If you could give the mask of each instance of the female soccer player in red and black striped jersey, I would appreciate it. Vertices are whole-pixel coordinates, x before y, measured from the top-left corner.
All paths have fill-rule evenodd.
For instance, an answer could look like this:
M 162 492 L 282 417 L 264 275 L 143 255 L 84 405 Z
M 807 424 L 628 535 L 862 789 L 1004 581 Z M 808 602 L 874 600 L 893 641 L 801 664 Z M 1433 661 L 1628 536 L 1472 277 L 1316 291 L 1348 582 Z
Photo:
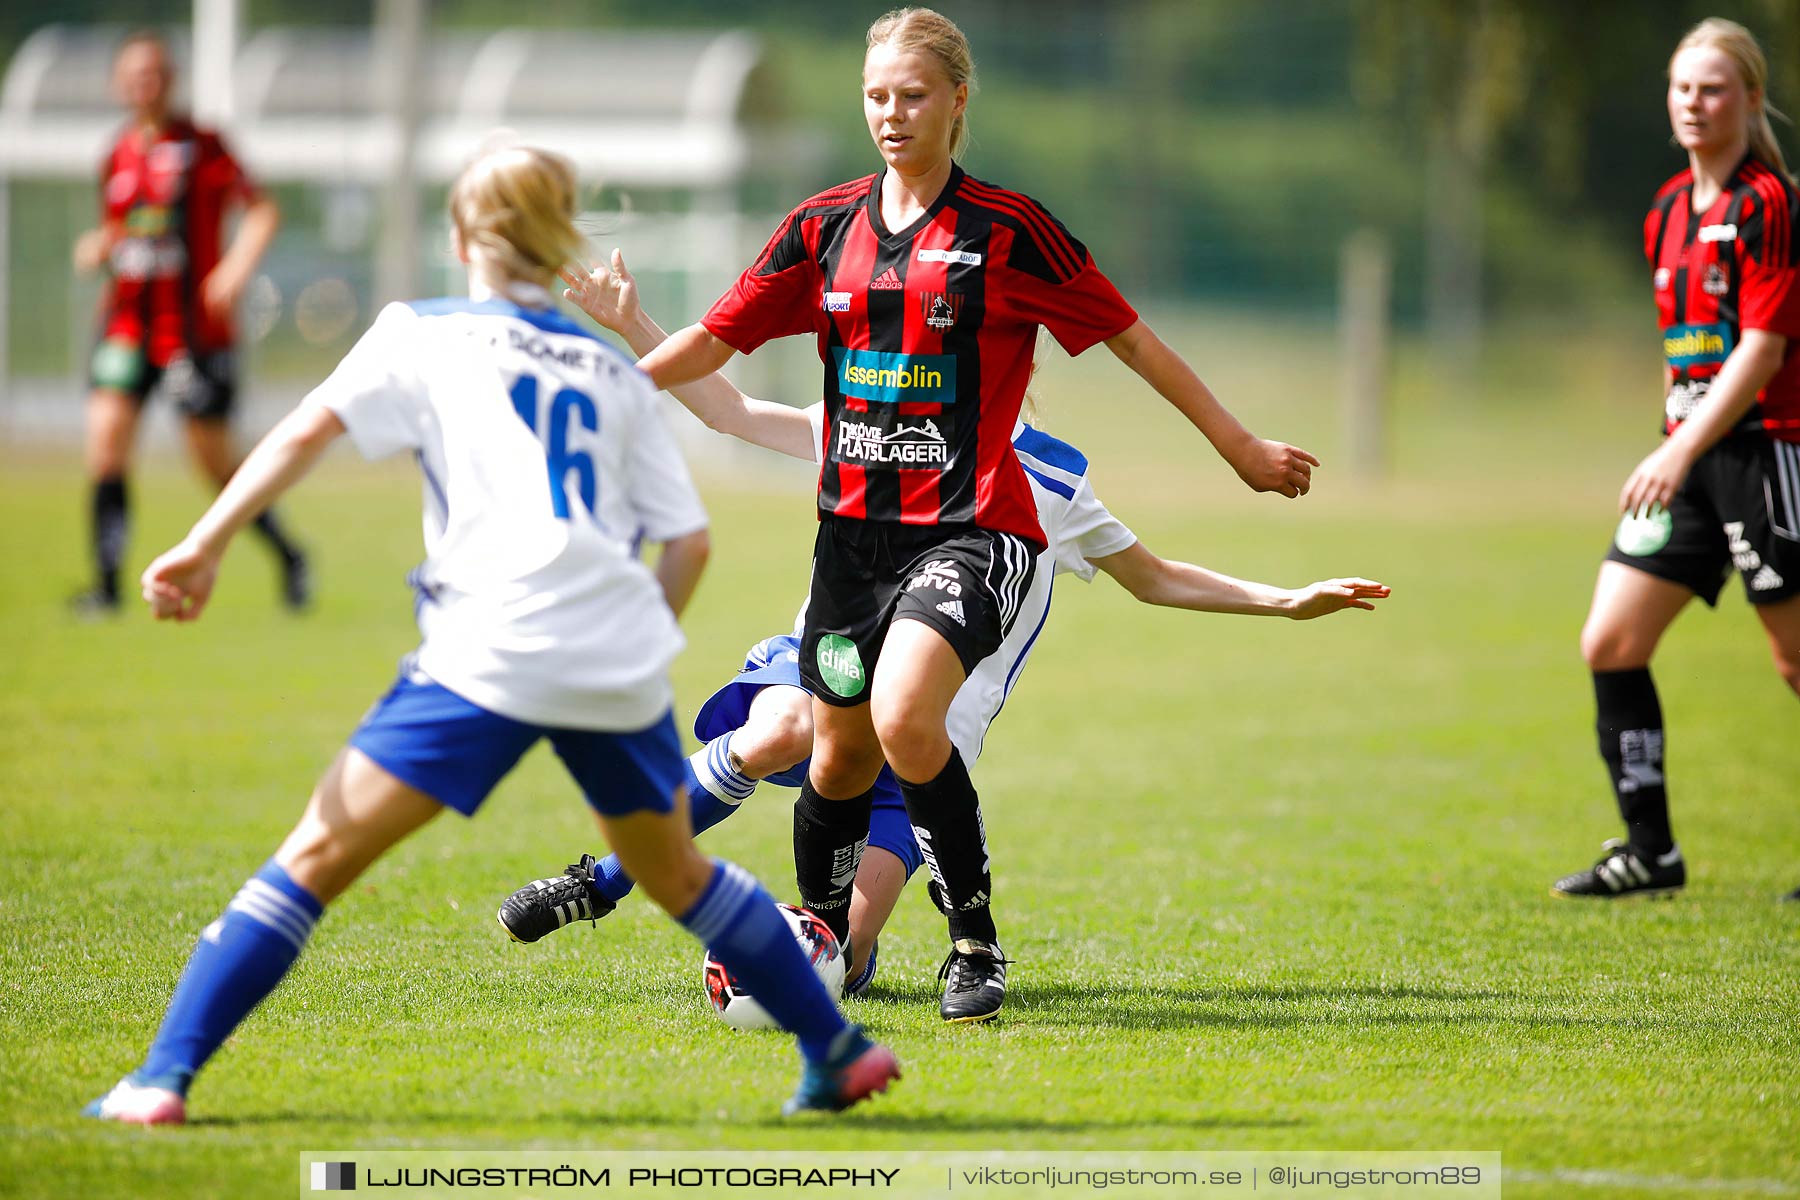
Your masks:
M 1610 841 L 1596 866 L 1558 880 L 1555 895 L 1608 897 L 1672 893 L 1685 885 L 1685 864 L 1671 832 L 1663 771 L 1664 723 L 1648 664 L 1662 634 L 1695 595 L 1712 606 L 1734 566 L 1766 630 L 1779 672 L 1800 693 L 1800 350 L 1800 257 L 1794 241 L 1800 198 L 1767 119 L 1766 59 L 1751 33 L 1733 22 L 1708 18 L 1682 38 L 1669 64 L 1668 110 L 1676 142 L 1687 151 L 1689 166 L 1659 190 L 1645 224 L 1645 242 L 1663 333 L 1666 364 L 1665 439 L 1632 473 L 1621 492 L 1622 521 L 1600 573 L 1582 639 L 1583 654 L 1594 673 L 1599 743 L 1627 829 L 1625 841 Z
M 869 29 L 863 77 L 864 116 L 886 169 L 808 199 L 782 223 L 759 258 L 703 319 L 643 358 L 641 365 L 663 388 L 696 380 L 776 336 L 813 334 L 824 366 L 825 425 L 812 596 L 801 652 L 803 677 L 815 696 L 816 752 L 795 813 L 796 871 L 802 900 L 844 937 L 852 883 L 869 828 L 870 793 L 885 759 L 898 776 L 953 944 L 942 1011 L 948 1021 L 984 1020 L 1000 1011 L 1005 969 L 993 918 L 987 848 L 975 790 L 945 728 L 945 713 L 965 678 L 1005 638 L 1045 538 L 1010 438 L 1030 372 L 1036 331 L 1043 325 L 1073 354 L 1102 342 L 1189 418 L 1252 487 L 1295 497 L 1308 490 L 1314 457 L 1290 445 L 1256 439 L 1221 406 L 1185 362 L 1150 331 L 1067 230 L 1032 199 L 967 176 L 954 159 L 965 139 L 972 60 L 961 30 L 939 13 L 917 8 L 890 12 Z
M 247 175 L 216 132 L 198 127 L 172 108 L 174 74 L 164 42 L 152 32 L 127 36 L 115 57 L 113 86 L 131 119 L 112 145 L 101 170 L 102 224 L 79 237 L 73 256 L 78 270 L 108 272 L 91 371 L 85 450 L 92 482 L 91 539 L 95 576 L 93 586 L 72 601 L 78 615 L 101 616 L 117 612 L 129 513 L 127 477 L 135 433 L 145 400 L 159 385 L 181 412 L 192 457 L 215 486 L 222 488 L 239 466 L 228 423 L 235 403 L 234 308 L 280 225 L 278 207 Z M 307 559 L 269 511 L 253 526 L 280 559 L 284 603 L 298 610 L 310 597 Z M 233 207 L 243 210 L 237 231 L 228 241 L 222 235 Z

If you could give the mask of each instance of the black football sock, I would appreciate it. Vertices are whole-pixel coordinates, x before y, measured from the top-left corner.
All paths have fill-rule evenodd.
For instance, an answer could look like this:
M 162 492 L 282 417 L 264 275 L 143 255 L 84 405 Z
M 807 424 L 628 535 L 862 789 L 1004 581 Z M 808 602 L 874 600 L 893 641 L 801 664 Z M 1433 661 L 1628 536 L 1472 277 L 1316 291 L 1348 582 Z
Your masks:
M 291 563 L 300 556 L 300 552 L 288 536 L 272 508 L 266 510 L 255 518 L 253 526 L 256 531 L 284 562 Z
M 1609 770 L 1621 816 L 1627 825 L 1629 844 L 1639 856 L 1653 860 L 1674 848 L 1663 770 L 1664 732 L 1659 699 L 1648 667 L 1628 670 L 1594 672 L 1599 750 Z
M 809 778 L 803 785 L 794 809 L 793 826 L 796 879 L 802 904 L 821 918 L 843 945 L 848 942 L 850 905 L 854 882 L 869 835 L 873 788 L 850 800 L 825 799 L 815 791 Z
M 988 852 L 978 798 L 960 754 L 953 748 L 947 763 L 935 778 L 922 784 L 899 780 L 908 816 L 933 882 L 932 895 L 947 918 L 951 940 L 969 939 L 990 944 L 997 944 L 997 934 L 990 907 L 991 883 Z
M 125 479 L 121 476 L 109 476 L 94 482 L 91 501 L 91 535 L 96 575 L 96 589 L 109 600 L 117 601 L 119 597 L 118 577 L 126 546 L 129 514 L 129 495 Z

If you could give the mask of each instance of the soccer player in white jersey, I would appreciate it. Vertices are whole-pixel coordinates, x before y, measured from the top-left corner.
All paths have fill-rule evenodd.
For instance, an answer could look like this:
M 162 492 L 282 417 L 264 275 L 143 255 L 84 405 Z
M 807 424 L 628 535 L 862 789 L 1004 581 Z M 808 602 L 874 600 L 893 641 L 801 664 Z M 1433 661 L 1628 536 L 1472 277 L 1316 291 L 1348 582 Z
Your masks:
M 187 537 L 146 569 L 142 588 L 158 619 L 192 620 L 202 615 L 231 537 L 304 474 L 343 432 L 367 458 L 410 452 L 423 472 L 425 561 L 414 575 L 422 643 L 319 782 L 297 827 L 200 937 L 144 1063 L 87 1110 L 90 1116 L 148 1125 L 184 1122 L 188 1084 L 234 1028 L 281 981 L 324 909 L 386 850 L 447 808 L 470 816 L 531 745 L 548 737 L 597 814 L 603 834 L 651 897 L 705 944 L 798 1039 L 806 1069 L 786 1111 L 846 1108 L 899 1076 L 894 1055 L 845 1022 L 766 892 L 740 867 L 699 856 L 691 840 L 666 668 L 684 643 L 676 622 L 704 560 L 706 518 L 646 379 L 621 355 L 555 311 L 547 286 L 578 249 L 576 172 L 563 157 L 523 146 L 487 154 L 464 171 L 449 197 L 458 255 L 469 266 L 470 297 L 390 305 L 329 378 L 269 434 Z M 666 544 L 655 575 L 633 554 L 640 537 Z
M 1038 519 L 1047 541 L 1010 634 L 967 678 L 950 705 L 947 729 L 959 752 L 971 763 L 980 756 L 988 729 L 1016 685 L 1048 618 L 1054 576 L 1068 572 L 1087 582 L 1103 569 L 1143 603 L 1208 612 L 1281 615 L 1302 621 L 1348 608 L 1371 609 L 1390 589 L 1360 578 L 1330 579 L 1292 590 L 1238 580 L 1154 554 L 1098 500 L 1087 477 L 1088 459 L 1071 445 L 1021 424 L 1012 440 L 1031 487 Z M 697 833 L 732 814 L 762 779 L 797 788 L 813 748 L 810 697 L 801 684 L 797 654 L 804 607 L 792 633 L 769 638 L 752 647 L 739 674 L 700 708 L 695 733 L 707 744 L 687 762 L 685 774 Z M 851 905 L 847 995 L 865 990 L 875 971 L 877 938 L 907 880 L 922 863 L 936 868 L 908 820 L 896 780 L 884 769 L 876 787 L 868 846 L 856 876 Z M 596 860 L 591 854 L 559 876 L 528 883 L 503 904 L 498 918 L 516 940 L 531 942 L 573 921 L 604 917 L 632 887 L 632 879 L 615 855 Z M 824 433 L 822 405 L 802 410 L 747 397 L 715 374 L 673 393 L 708 426 L 766 448 L 815 462 L 821 456 Z M 633 280 L 616 251 L 610 268 L 596 268 L 589 277 L 565 271 L 570 296 L 600 323 L 621 333 L 641 356 L 662 340 L 662 331 L 637 305 Z

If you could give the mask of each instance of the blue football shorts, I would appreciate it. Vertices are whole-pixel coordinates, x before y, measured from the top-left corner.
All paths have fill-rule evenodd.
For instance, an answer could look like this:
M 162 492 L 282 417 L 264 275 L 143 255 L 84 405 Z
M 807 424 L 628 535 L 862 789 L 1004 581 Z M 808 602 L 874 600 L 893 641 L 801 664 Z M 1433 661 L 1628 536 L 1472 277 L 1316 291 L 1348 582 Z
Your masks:
M 628 733 L 549 727 L 518 721 L 482 708 L 419 673 L 403 672 L 388 693 L 372 708 L 348 742 L 399 780 L 465 816 L 472 816 L 503 777 L 540 738 L 547 738 L 581 789 L 589 805 L 604 816 L 622 816 L 641 811 L 668 813 L 682 781 L 682 756 L 672 713 L 643 729 Z

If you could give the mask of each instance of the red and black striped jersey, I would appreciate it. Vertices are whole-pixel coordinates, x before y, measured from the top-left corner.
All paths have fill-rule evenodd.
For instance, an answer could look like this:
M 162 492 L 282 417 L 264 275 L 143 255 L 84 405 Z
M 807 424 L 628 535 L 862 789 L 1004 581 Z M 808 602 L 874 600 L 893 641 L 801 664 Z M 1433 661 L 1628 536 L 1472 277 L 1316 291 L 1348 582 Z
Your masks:
M 254 199 L 258 190 L 217 135 L 178 117 L 146 141 L 138 127 L 129 127 L 118 136 L 101 170 L 103 221 L 118 234 L 111 251 L 111 277 L 101 335 L 143 344 L 152 364 L 163 365 L 180 352 L 198 353 L 228 348 L 234 337 L 229 323 L 213 318 L 200 302 L 199 286 L 221 257 L 221 235 L 226 206 Z
M 1044 542 L 1030 489 L 1011 437 L 1030 374 L 1037 330 L 1044 325 L 1072 355 L 1128 329 L 1138 318 L 1080 243 L 1035 200 L 976 180 L 955 166 L 943 192 L 913 225 L 890 233 L 880 215 L 881 176 L 871 176 L 838 186 L 805 201 L 785 219 L 756 261 L 702 319 L 709 332 L 745 354 L 775 337 L 812 332 L 824 367 L 825 428 L 819 495 L 821 513 L 910 524 L 971 524 Z
M 1671 431 L 1692 414 L 1747 328 L 1783 334 L 1789 340 L 1782 366 L 1761 392 L 1744 425 L 1785 441 L 1800 442 L 1800 250 L 1793 237 L 1800 219 L 1800 196 L 1791 180 L 1748 156 L 1705 212 L 1693 211 L 1693 174 L 1684 170 L 1660 188 L 1645 223 L 1645 253 L 1652 271 L 1667 366 L 1665 429 Z

